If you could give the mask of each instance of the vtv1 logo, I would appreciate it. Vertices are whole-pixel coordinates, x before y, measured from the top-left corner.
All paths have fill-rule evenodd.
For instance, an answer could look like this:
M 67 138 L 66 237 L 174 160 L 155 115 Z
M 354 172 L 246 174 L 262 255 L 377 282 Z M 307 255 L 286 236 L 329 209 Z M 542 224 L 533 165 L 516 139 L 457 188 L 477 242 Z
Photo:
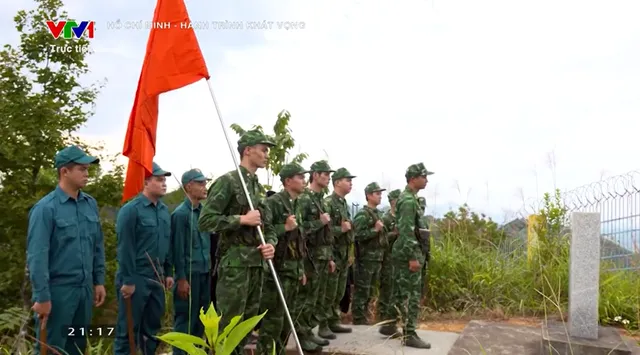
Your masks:
M 46 21 L 46 24 L 50 32 L 55 39 L 59 38 L 61 34 L 63 39 L 79 39 L 86 33 L 90 39 L 94 38 L 94 27 L 95 21 L 83 21 L 79 22 L 73 21 L 60 21 L 56 23 L 53 21 Z

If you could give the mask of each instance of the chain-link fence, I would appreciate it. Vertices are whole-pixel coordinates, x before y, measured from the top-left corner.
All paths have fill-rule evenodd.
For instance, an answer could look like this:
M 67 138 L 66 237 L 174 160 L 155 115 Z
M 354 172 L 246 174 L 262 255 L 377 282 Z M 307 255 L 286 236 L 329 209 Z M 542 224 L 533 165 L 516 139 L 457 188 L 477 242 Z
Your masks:
M 626 174 L 595 182 L 561 193 L 562 203 L 567 208 L 567 217 L 573 212 L 601 212 L 601 260 L 608 263 L 612 269 L 640 269 L 640 172 L 633 171 Z M 523 211 L 525 216 L 539 210 L 542 206 L 542 200 L 529 200 L 525 207 L 529 211 Z M 526 230 L 525 228 L 524 239 L 519 235 L 519 248 L 526 250 Z

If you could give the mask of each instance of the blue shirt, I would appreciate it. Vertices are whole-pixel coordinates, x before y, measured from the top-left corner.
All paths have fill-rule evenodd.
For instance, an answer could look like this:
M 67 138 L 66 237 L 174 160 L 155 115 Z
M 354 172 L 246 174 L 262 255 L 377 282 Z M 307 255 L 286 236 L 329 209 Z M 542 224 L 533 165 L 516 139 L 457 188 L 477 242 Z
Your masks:
M 173 211 L 171 218 L 171 232 L 173 259 L 177 279 L 187 279 L 188 273 L 208 273 L 210 269 L 210 257 L 211 241 L 210 233 L 206 232 L 201 232 L 198 227 L 198 222 L 202 206 L 200 203 L 192 209 L 192 203 L 188 198 Z
M 105 267 L 104 240 L 99 217 L 99 212 L 96 200 L 86 193 L 79 192 L 77 199 L 73 199 L 59 187 L 34 204 L 29 214 L 29 220 L 27 242 L 27 263 L 33 288 L 33 300 L 37 302 L 46 302 L 51 300 L 50 287 L 59 285 L 72 286 L 95 285 L 104 285 L 105 279 Z
M 170 216 L 167 206 L 160 200 L 156 205 L 141 193 L 120 209 L 117 215 L 116 223 L 117 243 L 118 278 L 126 285 L 134 285 L 136 279 L 140 276 L 163 282 L 165 277 L 172 276 L 171 257 L 169 253 L 170 239 Z

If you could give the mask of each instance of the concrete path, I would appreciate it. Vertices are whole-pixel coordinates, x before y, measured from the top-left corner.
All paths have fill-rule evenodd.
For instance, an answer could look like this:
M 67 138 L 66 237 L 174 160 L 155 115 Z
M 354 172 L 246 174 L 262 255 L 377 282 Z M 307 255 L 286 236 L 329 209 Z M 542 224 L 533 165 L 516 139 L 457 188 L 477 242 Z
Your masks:
M 378 327 L 345 325 L 353 328 L 353 333 L 343 334 L 337 334 L 337 339 L 331 341 L 330 345 L 325 348 L 325 354 L 343 354 L 366 355 L 416 355 L 420 354 L 429 355 L 446 355 L 460 335 L 456 333 L 440 332 L 421 330 L 416 331 L 421 338 L 431 343 L 431 349 L 417 349 L 406 347 L 402 347 L 399 339 L 390 339 L 378 333 Z M 295 345 L 292 338 L 287 347 L 295 351 Z

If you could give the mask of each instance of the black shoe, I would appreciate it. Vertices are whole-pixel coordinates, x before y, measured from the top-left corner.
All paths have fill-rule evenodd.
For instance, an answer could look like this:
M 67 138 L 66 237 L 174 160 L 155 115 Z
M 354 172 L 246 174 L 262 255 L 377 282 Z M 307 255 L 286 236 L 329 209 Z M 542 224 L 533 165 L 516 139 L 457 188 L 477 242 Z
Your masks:
M 313 334 L 312 334 L 308 337 L 308 341 L 309 340 L 316 344 L 320 346 L 325 346 L 329 345 L 329 341 L 325 339 L 323 339 Z
M 351 328 L 345 327 L 339 324 L 335 324 L 329 326 L 330 331 L 334 333 L 351 333 L 352 331 L 352 329 Z
M 413 333 L 405 337 L 404 341 L 404 345 L 410 347 L 422 349 L 429 349 L 431 348 L 431 344 L 422 340 L 417 334 Z
M 325 339 L 330 339 L 332 340 L 337 338 L 335 334 L 333 333 L 329 327 L 325 326 L 320 326 L 318 332 L 318 336 Z
M 392 337 L 397 334 L 399 334 L 397 327 L 393 324 L 386 324 L 379 327 L 379 333 L 384 335 L 387 336 Z
M 300 338 L 300 344 L 304 352 L 318 352 L 322 351 L 323 347 L 319 345 L 314 342 L 309 338 Z

